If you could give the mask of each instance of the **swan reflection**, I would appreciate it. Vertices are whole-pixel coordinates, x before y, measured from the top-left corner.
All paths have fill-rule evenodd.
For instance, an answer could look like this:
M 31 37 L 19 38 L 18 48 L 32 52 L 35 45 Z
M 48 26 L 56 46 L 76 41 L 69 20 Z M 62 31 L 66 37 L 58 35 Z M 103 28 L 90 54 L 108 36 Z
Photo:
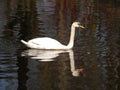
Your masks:
M 31 58 L 32 59 L 36 59 L 40 61 L 45 62 L 54 61 L 54 58 L 58 57 L 61 53 L 69 53 L 70 63 L 71 71 L 73 76 L 79 76 L 80 72 L 83 72 L 83 68 L 77 69 L 75 67 L 74 53 L 73 50 L 43 50 L 31 49 L 27 49 L 29 50 L 25 50 L 24 53 L 23 51 L 21 55 L 23 56 L 27 56 Z

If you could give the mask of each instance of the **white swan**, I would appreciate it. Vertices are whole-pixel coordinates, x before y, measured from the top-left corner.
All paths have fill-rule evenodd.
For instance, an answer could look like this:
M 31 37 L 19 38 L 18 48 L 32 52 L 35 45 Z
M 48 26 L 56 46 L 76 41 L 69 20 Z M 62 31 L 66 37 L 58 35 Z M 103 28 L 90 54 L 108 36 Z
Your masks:
M 57 40 L 47 37 L 38 38 L 32 39 L 27 42 L 23 40 L 20 41 L 27 46 L 27 47 L 37 49 L 69 49 L 73 48 L 74 43 L 75 29 L 77 27 L 83 28 L 85 27 L 79 24 L 81 23 L 77 22 L 73 22 L 72 26 L 71 27 L 71 32 L 70 39 L 68 45 L 64 45 L 57 41 Z

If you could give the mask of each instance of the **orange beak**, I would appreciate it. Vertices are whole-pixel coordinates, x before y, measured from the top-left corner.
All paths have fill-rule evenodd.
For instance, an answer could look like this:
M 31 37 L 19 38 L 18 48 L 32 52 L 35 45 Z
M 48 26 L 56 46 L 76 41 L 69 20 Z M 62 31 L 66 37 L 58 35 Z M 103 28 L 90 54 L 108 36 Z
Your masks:
M 78 70 L 79 72 L 83 72 L 84 70 L 84 68 L 79 68 Z
M 81 25 L 80 24 L 80 28 L 84 29 L 85 27 Z

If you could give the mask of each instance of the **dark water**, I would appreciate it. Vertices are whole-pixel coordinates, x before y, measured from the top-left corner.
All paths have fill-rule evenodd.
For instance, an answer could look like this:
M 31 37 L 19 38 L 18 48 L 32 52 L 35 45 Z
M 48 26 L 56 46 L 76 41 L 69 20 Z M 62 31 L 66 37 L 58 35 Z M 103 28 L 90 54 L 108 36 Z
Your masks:
M 120 0 L 108 0 L 110 1 L 102 0 L 1 0 L 0 3 L 0 90 L 120 90 L 120 58 L 119 54 L 120 46 L 120 32 L 119 34 L 120 26 Z M 48 36 L 54 38 L 58 40 L 63 44 L 67 44 L 69 40 L 70 28 L 71 23 L 75 21 L 80 21 L 87 29 L 81 31 L 77 30 L 75 38 L 75 44 L 73 50 L 63 51 L 53 51 L 37 50 L 27 49 L 20 41 L 21 39 L 28 40 L 37 37 Z

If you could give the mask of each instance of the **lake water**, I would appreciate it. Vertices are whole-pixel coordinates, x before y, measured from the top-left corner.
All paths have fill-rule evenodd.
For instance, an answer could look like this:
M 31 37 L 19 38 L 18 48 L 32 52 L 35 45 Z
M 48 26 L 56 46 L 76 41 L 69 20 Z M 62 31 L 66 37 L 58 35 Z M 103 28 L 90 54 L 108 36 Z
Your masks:
M 120 39 L 120 0 L 111 0 L 107 1 L 103 0 L 1 0 L 0 3 L 0 90 L 120 90 Z M 39 50 L 29 49 L 23 45 L 20 41 L 22 39 L 27 40 L 38 37 L 49 37 L 54 38 L 66 45 L 69 41 L 70 27 L 73 21 L 79 21 L 86 28 L 82 30 L 76 30 L 74 49 L 70 50 Z

